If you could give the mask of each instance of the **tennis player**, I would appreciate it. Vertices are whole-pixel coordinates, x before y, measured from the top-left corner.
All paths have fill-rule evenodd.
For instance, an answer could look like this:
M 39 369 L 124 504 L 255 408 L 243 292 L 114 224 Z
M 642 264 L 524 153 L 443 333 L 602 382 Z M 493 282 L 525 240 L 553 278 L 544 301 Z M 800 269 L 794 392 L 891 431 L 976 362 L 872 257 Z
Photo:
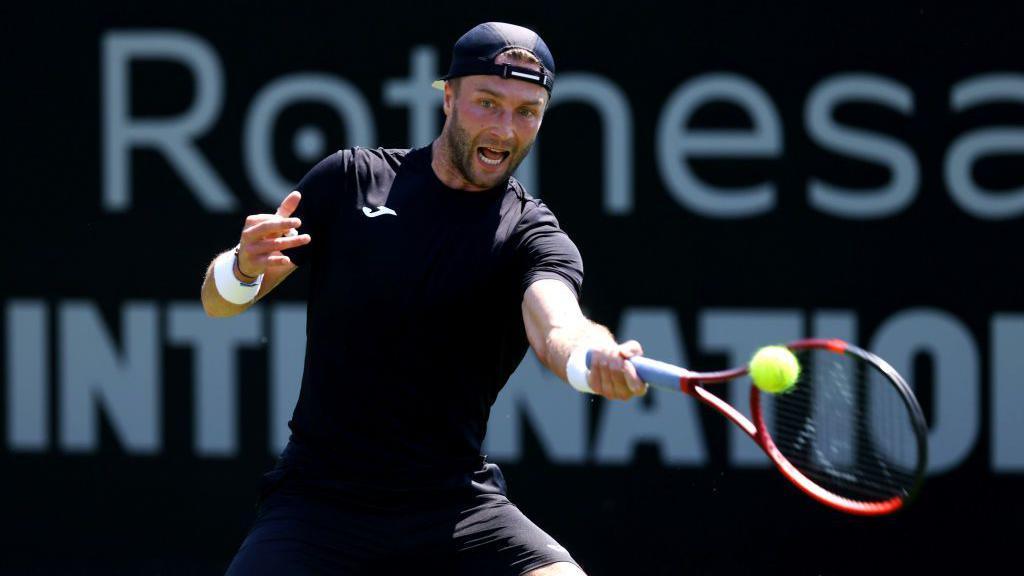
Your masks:
M 580 253 L 545 204 L 530 196 L 511 174 L 528 153 L 538 133 L 554 84 L 555 67 L 550 50 L 536 33 L 505 23 L 485 23 L 471 29 L 456 43 L 449 72 L 434 85 L 443 88 L 446 120 L 440 137 L 426 147 L 408 150 L 354 148 L 337 152 L 314 167 L 274 213 L 248 216 L 237 247 L 218 256 L 208 269 L 202 292 L 203 307 L 214 317 L 241 313 L 302 265 L 310 268 L 306 354 L 300 396 L 290 424 L 292 435 L 275 468 L 265 475 L 256 521 L 227 571 L 231 574 L 355 574 L 582 575 L 572 555 L 510 503 L 501 471 L 480 454 L 490 407 L 530 345 L 546 367 L 579 389 L 622 401 L 646 391 L 627 358 L 642 353 L 638 342 L 617 343 L 607 329 L 584 318 L 578 303 L 583 275 Z M 590 372 L 580 362 L 587 348 L 595 350 Z

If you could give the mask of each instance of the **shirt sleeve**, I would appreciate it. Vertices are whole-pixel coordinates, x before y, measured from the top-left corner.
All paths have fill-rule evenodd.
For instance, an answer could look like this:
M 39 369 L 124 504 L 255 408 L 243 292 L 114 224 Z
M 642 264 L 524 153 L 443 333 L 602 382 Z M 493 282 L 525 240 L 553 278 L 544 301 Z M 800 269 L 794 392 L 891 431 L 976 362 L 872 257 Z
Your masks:
M 581 294 L 583 275 L 583 268 L 581 255 L 575 244 L 560 227 L 556 218 L 546 205 L 539 201 L 528 203 L 529 207 L 517 226 L 517 235 L 519 239 L 516 256 L 521 284 L 520 288 L 521 296 L 536 280 L 552 278 L 565 283 L 579 300 Z
M 293 217 L 301 218 L 302 224 L 297 231 L 301 234 L 310 234 L 312 241 L 305 245 L 287 250 L 285 253 L 295 265 L 302 266 L 308 263 L 318 242 L 326 239 L 325 232 L 337 213 L 339 201 L 346 189 L 346 175 L 351 153 L 347 149 L 331 155 L 320 162 L 307 173 L 295 188 L 303 195 Z

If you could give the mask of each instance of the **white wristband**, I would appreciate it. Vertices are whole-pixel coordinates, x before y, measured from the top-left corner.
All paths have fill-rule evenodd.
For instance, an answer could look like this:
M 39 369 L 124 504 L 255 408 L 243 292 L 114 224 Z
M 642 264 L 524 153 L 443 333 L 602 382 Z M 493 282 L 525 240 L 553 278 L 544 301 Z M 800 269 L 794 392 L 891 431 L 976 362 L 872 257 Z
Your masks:
M 225 300 L 237 305 L 244 305 L 249 303 L 257 296 L 264 275 L 259 275 L 253 283 L 244 283 L 237 279 L 234 273 L 235 260 L 236 256 L 231 252 L 226 252 L 216 259 L 214 265 L 214 278 L 217 291 Z
M 586 357 L 589 350 L 586 346 L 581 346 L 574 349 L 570 355 L 566 365 L 566 372 L 568 381 L 572 387 L 581 392 L 594 394 L 594 391 L 590 387 L 587 380 L 590 371 L 586 365 Z

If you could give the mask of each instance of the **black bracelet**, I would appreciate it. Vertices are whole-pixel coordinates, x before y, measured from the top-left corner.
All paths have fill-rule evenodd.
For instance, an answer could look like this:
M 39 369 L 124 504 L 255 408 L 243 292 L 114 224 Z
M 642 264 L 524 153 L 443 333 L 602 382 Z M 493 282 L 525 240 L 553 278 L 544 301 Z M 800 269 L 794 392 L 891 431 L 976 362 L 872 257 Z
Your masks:
M 260 276 L 251 276 L 242 272 L 240 266 L 238 257 L 240 249 L 240 246 L 236 246 L 234 249 L 234 266 L 236 271 L 242 276 L 249 279 L 256 280 Z

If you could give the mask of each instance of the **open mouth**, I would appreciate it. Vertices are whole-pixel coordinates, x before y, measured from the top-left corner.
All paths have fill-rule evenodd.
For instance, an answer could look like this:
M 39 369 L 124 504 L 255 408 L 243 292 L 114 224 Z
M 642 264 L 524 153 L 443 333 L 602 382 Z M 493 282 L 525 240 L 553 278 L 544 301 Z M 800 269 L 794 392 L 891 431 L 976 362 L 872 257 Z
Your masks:
M 482 163 L 488 166 L 496 167 L 502 164 L 507 159 L 510 154 L 509 151 L 486 147 L 477 147 L 477 155 Z

